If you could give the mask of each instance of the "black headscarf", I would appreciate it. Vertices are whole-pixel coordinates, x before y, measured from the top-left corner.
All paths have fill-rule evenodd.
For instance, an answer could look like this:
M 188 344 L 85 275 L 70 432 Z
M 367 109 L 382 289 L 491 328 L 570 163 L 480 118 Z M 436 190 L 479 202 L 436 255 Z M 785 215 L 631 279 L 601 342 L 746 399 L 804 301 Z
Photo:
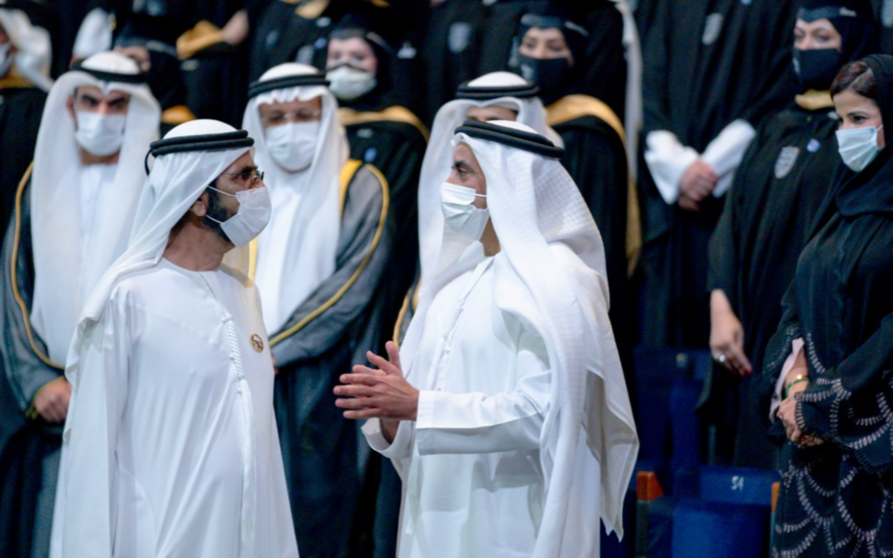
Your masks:
M 841 36 L 841 52 L 834 49 L 822 49 L 803 51 L 793 48 L 793 61 L 796 75 L 803 91 L 810 89 L 827 90 L 841 67 L 849 62 L 857 60 L 876 52 L 878 48 L 878 29 L 874 21 L 871 0 L 803 0 L 802 5 L 797 14 L 797 18 L 809 22 L 827 18 Z
M 863 59 L 873 74 L 877 87 L 878 96 L 877 103 L 880 110 L 886 139 L 885 147 L 880 151 L 872 163 L 859 173 L 847 172 L 842 176 L 841 183 L 834 196 L 834 202 L 841 214 L 848 217 L 869 213 L 893 213 L 893 148 L 893 107 L 893 55 L 872 55 Z
M 530 3 L 520 22 L 518 32 L 514 40 L 513 51 L 509 66 L 528 80 L 535 82 L 540 89 L 540 95 L 544 103 L 548 105 L 562 97 L 578 91 L 581 72 L 579 68 L 586 64 L 586 49 L 589 33 L 583 24 L 583 18 L 576 12 L 567 6 L 557 5 L 551 2 L 536 1 Z M 556 28 L 561 31 L 575 62 L 571 68 L 563 59 L 541 61 L 529 60 L 519 54 L 519 49 L 525 35 L 531 28 L 544 29 Z

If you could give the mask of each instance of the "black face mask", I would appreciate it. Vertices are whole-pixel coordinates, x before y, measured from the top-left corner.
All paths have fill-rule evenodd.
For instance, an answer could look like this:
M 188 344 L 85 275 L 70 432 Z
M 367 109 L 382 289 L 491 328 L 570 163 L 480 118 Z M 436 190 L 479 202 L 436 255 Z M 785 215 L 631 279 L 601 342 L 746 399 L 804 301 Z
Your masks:
M 809 90 L 828 91 L 833 81 L 843 64 L 842 55 L 838 50 L 833 48 L 825 49 L 804 50 L 793 48 L 793 55 L 794 70 L 803 91 Z
M 536 84 L 540 90 L 540 97 L 545 105 L 549 105 L 566 95 L 568 83 L 571 75 L 571 67 L 568 58 L 538 59 L 520 55 L 520 61 L 519 69 L 524 78 Z

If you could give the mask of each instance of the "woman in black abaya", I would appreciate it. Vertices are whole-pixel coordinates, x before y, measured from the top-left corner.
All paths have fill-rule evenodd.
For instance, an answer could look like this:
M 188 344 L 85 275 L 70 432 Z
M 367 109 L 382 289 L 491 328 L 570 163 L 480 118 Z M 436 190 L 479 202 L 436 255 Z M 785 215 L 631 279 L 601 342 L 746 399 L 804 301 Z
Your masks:
M 706 419 L 720 427 L 719 454 L 739 466 L 774 468 L 777 454 L 765 436 L 764 414 L 751 399 L 753 374 L 759 375 L 766 346 L 781 317 L 781 299 L 794 274 L 799 256 L 807 240 L 813 218 L 842 164 L 835 135 L 839 122 L 829 91 L 837 72 L 846 63 L 876 52 L 877 32 L 869 0 L 806 0 L 800 8 L 793 34 L 792 66 L 799 85 L 798 93 L 785 108 L 764 118 L 740 165 L 710 244 L 708 286 L 711 291 L 711 351 L 722 365 L 716 367 L 710 383 L 710 404 L 702 407 Z
M 783 443 L 780 459 L 782 481 L 774 528 L 773 556 L 848 557 L 893 556 L 893 319 L 893 248 L 893 149 L 888 148 L 885 123 L 893 123 L 893 57 L 876 54 L 844 66 L 830 89 L 841 124 L 837 136 L 843 161 L 847 167 L 823 203 L 783 303 L 783 319 L 768 346 L 761 382 L 765 410 L 775 417 L 773 431 Z M 771 400 L 782 399 L 777 410 Z

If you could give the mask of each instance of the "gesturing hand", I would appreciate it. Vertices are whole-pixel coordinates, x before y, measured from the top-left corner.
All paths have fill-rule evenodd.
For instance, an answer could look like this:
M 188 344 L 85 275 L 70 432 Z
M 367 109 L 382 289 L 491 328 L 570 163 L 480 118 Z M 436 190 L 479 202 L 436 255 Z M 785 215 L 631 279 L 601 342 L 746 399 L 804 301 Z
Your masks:
M 732 309 L 723 291 L 717 290 L 711 293 L 711 329 L 709 343 L 714 359 L 726 368 L 742 377 L 752 374 L 752 366 L 744 351 L 744 331 L 741 323 Z
M 416 420 L 419 392 L 404 379 L 396 344 L 389 341 L 386 345 L 389 360 L 371 352 L 367 353 L 368 361 L 379 368 L 373 369 L 363 365 L 353 366 L 353 373 L 342 375 L 340 379 L 345 385 L 334 387 L 334 393 L 342 398 L 335 400 L 338 407 L 345 409 L 344 417 L 350 419 L 363 419 L 376 418 L 396 420 Z

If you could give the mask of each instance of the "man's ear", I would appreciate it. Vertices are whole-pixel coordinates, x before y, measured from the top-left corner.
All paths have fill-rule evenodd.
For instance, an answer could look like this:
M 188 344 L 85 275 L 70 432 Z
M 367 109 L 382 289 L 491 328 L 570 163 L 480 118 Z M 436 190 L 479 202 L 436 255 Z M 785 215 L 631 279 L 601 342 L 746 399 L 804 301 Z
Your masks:
M 204 192 L 193 204 L 190 208 L 189 212 L 190 211 L 198 217 L 203 218 L 207 215 L 208 207 L 209 196 L 207 192 Z

